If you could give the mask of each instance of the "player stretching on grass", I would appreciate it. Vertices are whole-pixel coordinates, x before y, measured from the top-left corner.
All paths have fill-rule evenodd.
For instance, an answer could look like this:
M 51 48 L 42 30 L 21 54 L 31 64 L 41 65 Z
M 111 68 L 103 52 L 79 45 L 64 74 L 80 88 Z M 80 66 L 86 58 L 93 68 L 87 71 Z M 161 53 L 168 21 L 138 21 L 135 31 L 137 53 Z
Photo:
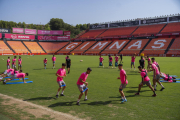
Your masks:
M 22 68 L 22 61 L 21 56 L 19 56 L 18 63 L 18 70 L 21 70 Z
M 53 65 L 53 70 L 55 67 L 56 57 L 53 55 L 52 59 Z
M 161 84 L 159 80 L 160 78 L 160 73 L 157 66 L 154 64 L 150 63 L 152 70 L 149 71 L 154 71 L 153 75 L 154 73 L 153 78 L 153 82 L 155 92 L 156 90 L 156 82 L 158 82 L 161 86 L 162 87 L 160 91 L 164 91 L 162 90 L 165 89 L 163 85 Z
M 10 69 L 11 68 L 10 63 L 10 57 L 8 57 L 7 62 L 7 69 Z
M 14 72 L 14 73 L 11 78 L 7 78 L 7 79 L 3 81 L 3 84 L 7 84 L 5 83 L 14 79 L 19 78 L 19 79 L 22 78 L 24 83 L 26 83 L 25 79 L 25 75 L 26 76 L 30 75 L 27 73 L 19 73 L 15 71 Z
M 59 90 L 60 92 L 61 88 L 63 88 L 62 90 L 62 94 L 61 92 L 60 96 L 64 96 L 64 94 L 63 94 L 66 87 L 66 85 L 64 81 L 63 80 L 63 79 L 66 75 L 66 69 L 65 71 L 66 64 L 64 63 L 62 63 L 62 68 L 59 69 L 56 74 L 57 78 L 57 82 L 59 86 L 58 91 L 56 95 L 56 98 L 58 98 L 59 94 Z
M 119 63 L 118 67 L 120 71 L 120 77 L 116 78 L 121 80 L 121 84 L 119 90 L 120 93 L 121 95 L 122 104 L 124 102 L 127 102 L 127 100 L 124 94 L 123 90 L 126 86 L 128 84 L 126 72 L 125 71 L 122 67 L 124 65 L 120 64 Z
M 12 67 L 13 69 L 16 68 L 16 57 L 15 55 L 13 60 L 12 58 Z
M 158 62 L 155 61 L 155 58 L 151 58 L 153 64 L 154 64 L 158 67 L 159 73 L 160 71 L 160 67 L 158 63 Z
M 165 81 L 172 82 L 176 82 L 176 77 L 170 76 L 168 75 L 170 74 L 166 74 L 161 72 L 160 74 L 160 78 L 161 76 Z
M 76 104 L 76 105 L 80 105 L 80 103 L 79 103 L 81 98 L 85 91 L 85 97 L 84 101 L 85 101 L 89 100 L 87 98 L 87 94 L 89 89 L 87 88 L 88 84 L 88 82 L 86 82 L 86 80 L 88 76 L 88 73 L 89 75 L 92 70 L 91 68 L 87 68 L 87 71 L 83 73 L 82 73 L 77 82 L 77 86 L 79 90 L 81 93 L 79 96 L 78 100 Z
M 71 58 L 70 60 L 68 55 L 66 61 L 66 62 L 68 73 L 69 75 L 70 71 L 71 61 Z
M 43 61 L 44 65 L 45 70 L 46 69 L 47 61 L 46 57 Z
M 134 67 L 134 71 L 135 69 L 135 60 L 136 56 L 135 55 L 137 54 L 134 54 L 131 58 L 131 71 L 132 69 L 132 64 Z
M 116 54 L 115 59 L 115 69 L 118 65 L 118 62 L 119 58 Z
M 146 70 L 141 67 L 143 66 L 138 66 L 139 71 L 141 71 L 140 76 L 141 74 L 142 80 L 143 81 L 139 84 L 138 93 L 134 94 L 137 95 L 139 95 L 139 93 L 141 89 L 141 87 L 144 87 L 142 86 L 146 84 L 151 90 L 152 90 L 154 94 L 151 96 L 156 96 L 156 95 L 155 91 L 151 85 L 151 83 L 149 77 L 147 75 L 147 71 Z
M 102 66 L 103 66 L 104 69 L 103 61 L 104 59 L 105 58 L 101 57 L 101 54 L 99 59 L 100 63 L 99 61 L 99 67 Z
M 112 63 L 113 57 L 112 59 L 111 55 L 109 55 L 109 68 L 111 65 L 113 69 L 113 61 Z

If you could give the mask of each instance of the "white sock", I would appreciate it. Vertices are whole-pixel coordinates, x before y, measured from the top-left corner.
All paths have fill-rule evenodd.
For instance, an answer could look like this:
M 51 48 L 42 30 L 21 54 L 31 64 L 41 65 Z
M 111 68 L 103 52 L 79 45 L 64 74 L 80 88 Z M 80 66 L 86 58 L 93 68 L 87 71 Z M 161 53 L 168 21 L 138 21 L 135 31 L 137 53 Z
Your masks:
M 164 88 L 164 87 L 161 83 L 161 87 Z
M 154 89 L 156 89 L 156 83 L 154 86 Z
M 59 92 L 57 92 L 57 95 L 59 95 Z
M 125 101 L 126 99 L 126 97 L 124 96 Z
M 132 68 L 131 69 L 132 71 Z
M 79 98 L 77 102 L 80 102 L 80 100 Z
M 87 96 L 85 96 L 85 99 L 87 99 Z
M 121 99 L 124 99 L 124 97 L 121 97 Z
M 3 81 L 6 82 L 6 80 Z
M 65 93 L 64 92 L 63 90 L 61 94 Z

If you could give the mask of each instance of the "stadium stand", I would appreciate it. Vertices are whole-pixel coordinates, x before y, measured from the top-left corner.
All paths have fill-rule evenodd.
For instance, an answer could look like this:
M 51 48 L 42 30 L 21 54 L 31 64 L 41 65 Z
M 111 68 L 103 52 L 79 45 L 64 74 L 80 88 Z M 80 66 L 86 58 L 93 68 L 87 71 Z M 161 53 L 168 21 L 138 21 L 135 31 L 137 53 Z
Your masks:
M 146 44 L 149 40 L 150 39 L 140 39 L 138 40 L 132 40 L 120 53 L 120 54 L 124 54 L 129 55 L 127 54 L 131 55 L 135 53 L 138 54 L 139 54 L 142 49 Z
M 138 26 L 134 27 L 130 27 L 116 28 L 112 28 L 107 30 L 98 37 L 101 37 L 114 36 L 128 35 L 130 35 L 137 27 Z
M 110 45 L 108 44 L 112 42 L 110 41 L 100 41 L 98 42 L 87 51 L 86 50 L 85 54 L 98 54 L 108 45 Z
M 180 54 L 180 38 L 176 38 L 174 42 L 171 46 L 168 52 L 166 53 L 169 54 Z
M 127 44 L 129 40 L 116 40 L 112 42 L 105 50 L 100 53 L 103 54 L 110 54 L 108 53 L 114 54 L 118 54 L 119 50 L 120 50 Z
M 74 49 L 75 48 L 83 42 L 72 42 L 65 47 L 56 53 L 68 54 L 66 53 L 68 53 Z M 66 43 L 67 43 L 67 42 L 66 41 Z
M 177 23 L 168 23 L 166 27 L 161 31 L 161 33 L 165 33 L 176 32 L 180 32 L 180 22 L 175 22 Z
M 170 43 L 172 39 L 173 38 L 166 38 L 162 39 L 164 38 L 160 38 L 158 39 L 152 39 L 151 41 L 147 46 L 142 53 L 146 54 L 144 55 L 160 54 L 164 54 L 165 52 L 165 51 Z
M 16 53 L 25 53 L 29 52 L 25 46 L 23 45 L 21 41 L 7 41 L 7 42 Z
M 78 38 L 95 38 L 107 29 L 101 29 L 99 30 L 91 30 L 85 33 Z
M 155 34 L 160 32 L 160 30 L 167 24 L 158 24 L 156 25 L 149 25 L 141 26 L 131 35 L 142 35 Z
M 96 41 L 87 41 L 83 43 L 82 44 L 72 51 L 70 52 L 76 54 L 81 54 L 82 53 L 94 44 Z
M 39 42 L 39 43 L 44 49 L 47 53 L 54 53 L 67 44 L 69 43 L 67 42 Z
M 30 49 L 32 53 L 45 53 L 37 43 L 38 42 L 33 42 L 23 41 L 26 46 Z
M 3 42 L 5 41 L 0 40 L 0 53 L 4 53 L 2 54 L 7 53 L 13 53 L 13 51 L 9 49 L 9 47 Z

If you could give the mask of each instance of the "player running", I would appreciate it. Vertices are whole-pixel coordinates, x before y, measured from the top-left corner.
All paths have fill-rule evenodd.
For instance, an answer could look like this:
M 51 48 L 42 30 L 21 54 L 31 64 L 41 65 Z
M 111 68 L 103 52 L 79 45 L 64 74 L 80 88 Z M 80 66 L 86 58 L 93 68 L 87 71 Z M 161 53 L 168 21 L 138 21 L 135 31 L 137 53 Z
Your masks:
M 140 66 L 144 69 L 145 63 L 145 61 L 142 55 L 141 58 L 139 61 Z
M 100 54 L 99 63 L 99 67 L 102 66 L 103 66 L 104 69 L 103 61 L 104 59 L 103 56 L 102 58 Z
M 118 62 L 119 58 L 116 54 L 115 59 L 115 69 L 118 65 Z
M 154 71 L 153 75 L 154 73 L 153 78 L 153 82 L 155 92 L 156 90 L 156 82 L 160 84 L 162 88 L 161 89 L 160 91 L 164 91 L 162 90 L 165 89 L 163 85 L 161 84 L 159 80 L 160 78 L 160 73 L 157 66 L 154 64 L 150 63 L 152 69 L 149 71 Z
M 113 57 L 112 59 L 111 55 L 109 55 L 109 65 L 108 69 L 111 65 L 113 69 L 113 61 L 112 63 Z
M 56 58 L 53 54 L 52 60 L 53 64 L 53 68 L 52 69 L 56 68 L 55 67 Z
M 127 76 L 125 70 L 121 67 L 124 65 L 120 64 L 119 63 L 118 67 L 120 71 L 120 77 L 116 78 L 121 80 L 121 84 L 119 88 L 119 91 L 121 95 L 121 99 L 122 103 L 125 102 L 127 102 L 127 100 L 124 94 L 123 90 L 126 86 L 128 83 Z
M 131 71 L 132 69 L 132 64 L 134 67 L 134 71 L 135 69 L 135 60 L 136 56 L 135 55 L 137 54 L 134 54 L 131 58 Z
M 88 67 L 86 72 L 82 73 L 77 82 L 77 86 L 78 88 L 81 93 L 79 96 L 78 100 L 76 104 L 77 105 L 81 106 L 80 105 L 80 103 L 79 103 L 81 98 L 85 91 L 85 97 L 84 101 L 85 101 L 89 100 L 87 98 L 87 94 L 89 89 L 87 88 L 88 84 L 88 82 L 86 82 L 86 80 L 88 76 L 92 70 L 92 69 Z
M 154 64 L 158 67 L 159 73 L 160 71 L 160 67 L 158 63 L 158 62 L 155 61 L 155 58 L 151 58 L 153 64 Z
M 13 69 L 16 68 L 16 57 L 15 55 L 13 60 L 12 58 L 12 67 Z
M 66 87 L 66 85 L 64 81 L 63 80 L 63 79 L 66 75 L 66 69 L 65 71 L 66 64 L 64 63 L 62 63 L 62 68 L 59 69 L 56 74 L 57 78 L 57 82 L 59 86 L 58 91 L 56 95 L 56 98 L 58 98 L 59 94 L 59 90 L 60 92 L 61 88 L 63 88 L 61 93 L 60 96 L 64 96 L 64 91 Z
M 71 61 L 71 58 L 70 60 L 68 55 L 66 61 L 66 62 L 68 73 L 69 75 L 70 71 Z
M 139 85 L 138 92 L 134 95 L 141 95 L 139 93 L 141 89 L 141 87 L 144 87 L 142 86 L 146 84 L 151 90 L 152 90 L 154 94 L 151 96 L 156 96 L 156 95 L 155 91 L 151 85 L 150 79 L 147 74 L 147 71 L 146 70 L 141 67 L 143 66 L 138 66 L 139 71 L 141 71 L 140 76 L 141 74 L 142 80 L 142 81 Z
M 11 68 L 10 63 L 10 57 L 8 57 L 7 62 L 7 69 L 10 69 Z
M 47 61 L 46 57 L 43 61 L 44 67 L 46 70 Z
M 22 61 L 21 56 L 19 56 L 18 63 L 18 70 L 21 70 L 22 68 Z

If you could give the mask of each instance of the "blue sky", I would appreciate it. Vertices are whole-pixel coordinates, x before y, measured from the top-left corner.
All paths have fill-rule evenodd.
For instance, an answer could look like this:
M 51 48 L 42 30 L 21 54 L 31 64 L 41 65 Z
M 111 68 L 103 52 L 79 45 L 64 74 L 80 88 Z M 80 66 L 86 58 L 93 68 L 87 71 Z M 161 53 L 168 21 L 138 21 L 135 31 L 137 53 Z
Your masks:
M 49 22 L 51 18 L 59 18 L 63 19 L 66 23 L 74 25 L 78 24 L 91 23 L 95 23 L 113 21 L 131 19 L 138 18 L 151 17 L 163 15 L 167 15 L 171 14 L 180 13 L 180 0 L 0 0 L 0 20 L 19 22 L 31 23 L 36 24 L 45 24 Z

